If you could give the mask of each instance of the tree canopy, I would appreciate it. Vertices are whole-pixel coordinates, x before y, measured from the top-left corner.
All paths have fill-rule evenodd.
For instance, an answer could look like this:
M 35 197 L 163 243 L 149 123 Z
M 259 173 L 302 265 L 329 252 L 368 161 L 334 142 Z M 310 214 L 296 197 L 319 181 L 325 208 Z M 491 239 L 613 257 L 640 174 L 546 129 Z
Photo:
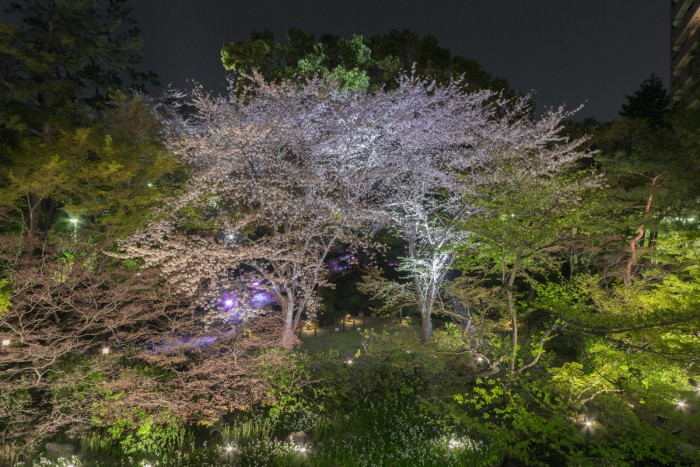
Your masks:
M 318 74 L 331 77 L 345 87 L 364 90 L 383 88 L 391 89 L 397 86 L 401 74 L 412 73 L 443 84 L 461 77 L 470 90 L 489 89 L 515 95 L 504 79 L 494 77 L 482 69 L 477 62 L 458 56 L 453 56 L 449 50 L 440 46 L 434 36 L 422 36 L 410 30 L 393 30 L 387 34 L 366 38 L 357 34 L 349 38 L 324 33 L 317 40 L 312 32 L 291 28 L 285 37 L 285 42 L 278 41 L 270 30 L 252 33 L 247 41 L 224 44 L 221 53 L 224 69 L 248 75 L 255 69 L 268 79 L 277 82 L 286 79 L 298 79 Z

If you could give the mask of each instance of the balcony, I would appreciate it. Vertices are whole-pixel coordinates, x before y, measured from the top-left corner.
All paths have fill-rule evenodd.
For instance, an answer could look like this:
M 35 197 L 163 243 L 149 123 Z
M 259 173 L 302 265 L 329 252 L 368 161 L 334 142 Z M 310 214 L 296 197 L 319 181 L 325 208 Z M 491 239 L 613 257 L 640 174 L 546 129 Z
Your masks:
M 673 3 L 671 14 L 673 28 L 677 27 L 680 22 L 687 12 L 688 11 L 688 7 L 694 0 L 678 0 Z
M 672 53 L 671 66 L 672 73 L 676 74 L 678 70 L 683 68 L 691 58 L 685 59 L 693 50 L 698 43 L 698 35 L 700 35 L 699 23 L 690 33 L 684 42 L 680 46 L 680 48 Z
M 700 23 L 700 0 L 679 0 L 674 6 L 674 13 L 672 16 L 672 26 L 671 31 L 673 48 L 675 49 L 686 40 L 688 33 Z M 687 9 L 683 9 L 688 5 Z
M 672 75 L 671 78 L 672 99 L 676 102 L 683 100 L 683 98 L 689 94 L 691 89 L 697 85 L 697 79 L 691 72 L 691 68 L 687 67 L 677 75 Z

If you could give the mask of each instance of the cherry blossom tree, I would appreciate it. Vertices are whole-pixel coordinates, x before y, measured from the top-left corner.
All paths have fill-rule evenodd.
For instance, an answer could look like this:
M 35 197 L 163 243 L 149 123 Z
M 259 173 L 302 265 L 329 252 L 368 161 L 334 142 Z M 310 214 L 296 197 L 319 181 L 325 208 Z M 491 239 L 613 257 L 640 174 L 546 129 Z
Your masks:
M 398 269 L 407 273 L 411 281 L 410 294 L 421 315 L 423 342 L 429 342 L 432 332 L 432 315 L 445 277 L 454 259 L 455 248 L 467 240 L 470 234 L 457 226 L 475 212 L 468 194 L 464 174 L 476 169 L 485 163 L 486 154 L 479 149 L 479 141 L 488 136 L 488 129 L 495 118 L 493 101 L 494 95 L 487 92 L 467 94 L 460 91 L 454 84 L 432 90 L 432 104 L 423 109 L 416 105 L 421 95 L 408 93 L 403 102 L 408 114 L 411 107 L 420 108 L 404 125 L 400 150 L 385 154 L 385 163 L 393 168 L 392 175 L 385 183 L 385 196 L 382 207 L 389 221 L 388 226 L 407 243 L 407 254 L 401 259 Z M 377 291 L 377 285 L 364 288 L 370 292 Z
M 321 80 L 304 87 L 288 84 L 272 86 L 254 76 L 254 88 L 242 97 L 211 97 L 195 89 L 191 103 L 196 110 L 195 118 L 172 121 L 171 147 L 192 167 L 193 175 L 188 192 L 176 200 L 163 220 L 123 244 L 127 254 L 143 258 L 147 266 L 158 265 L 172 283 L 210 305 L 210 310 L 218 313 L 246 305 L 238 297 L 242 290 L 232 290 L 231 284 L 244 276 L 262 293 L 267 293 L 277 301 L 284 317 L 284 346 L 291 347 L 303 314 L 312 319 L 318 307 L 317 286 L 327 285 L 325 260 L 336 243 L 358 244 L 372 217 L 371 188 L 379 174 L 377 161 L 373 161 L 373 115 L 362 94 L 339 93 Z M 188 221 L 187 212 L 197 208 L 207 216 L 195 233 L 183 227 Z
M 189 118 L 172 118 L 169 123 L 171 147 L 192 170 L 192 180 L 187 190 L 173 201 L 159 222 L 121 244 L 126 256 L 143 258 L 146 266 L 156 266 L 183 291 L 196 296 L 214 312 L 242 314 L 245 303 L 231 299 L 243 293 L 230 284 L 244 278 L 277 301 L 284 317 L 284 346 L 291 347 L 303 315 L 313 318 L 318 306 L 318 286 L 328 286 L 326 259 L 336 244 L 366 245 L 373 226 L 389 226 L 407 242 L 408 251 L 401 267 L 410 274 L 415 301 L 421 313 L 423 341 L 431 339 L 431 316 L 456 249 L 469 235 L 467 230 L 456 228 L 476 212 L 473 197 L 481 192 L 472 188 L 509 163 L 504 155 L 515 152 L 530 157 L 534 163 L 517 167 L 516 177 L 534 178 L 554 172 L 578 158 L 577 143 L 562 143 L 558 133 L 563 110 L 533 121 L 526 99 L 507 102 L 488 91 L 465 93 L 456 82 L 439 87 L 406 75 L 395 90 L 375 93 L 350 92 L 319 79 L 304 84 L 292 83 L 270 84 L 255 75 L 245 93 L 216 97 L 195 89 L 188 104 L 194 110 Z
M 165 423 L 172 416 L 191 422 L 216 421 L 222 412 L 270 401 L 270 385 L 260 374 L 260 367 L 289 366 L 281 357 L 266 351 L 280 346 L 282 320 L 274 313 L 262 314 L 254 321 L 242 326 L 220 320 L 211 326 L 214 319 L 198 311 L 193 304 L 153 270 L 142 271 L 100 254 L 101 248 L 85 246 L 77 248 L 75 242 L 48 241 L 28 254 L 23 253 L 23 239 L 19 236 L 3 236 L 0 256 L 7 278 L 0 286 L 5 302 L 0 309 L 0 442 L 29 448 L 63 430 L 76 434 L 100 424 L 107 425 L 145 412 L 153 421 Z
M 327 285 L 327 255 L 338 242 L 355 246 L 367 245 L 372 227 L 396 223 L 411 241 L 411 265 L 424 271 L 416 274 L 417 289 L 428 322 L 437 287 L 451 258 L 450 251 L 443 251 L 454 232 L 440 216 L 456 220 L 467 214 L 456 173 L 478 163 L 477 136 L 486 130 L 493 111 L 487 103 L 493 96 L 490 92 L 465 93 L 455 84 L 439 87 L 405 76 L 396 90 L 373 94 L 344 91 L 320 79 L 301 85 L 292 83 L 270 84 L 254 75 L 252 87 L 238 96 L 233 89 L 227 97 L 213 97 L 196 88 L 189 103 L 195 110 L 193 118 L 171 120 L 170 146 L 194 171 L 188 191 L 174 201 L 161 221 L 122 244 L 125 255 L 142 258 L 147 266 L 156 266 L 185 292 L 202 297 L 231 295 L 224 283 L 245 273 L 278 301 L 285 319 L 284 344 L 290 348 L 303 314 L 312 319 L 318 306 L 317 287 Z M 187 228 L 193 208 L 200 211 L 198 228 Z M 423 245 L 429 245 L 432 257 L 424 257 Z M 431 224 L 430 234 L 421 232 Z

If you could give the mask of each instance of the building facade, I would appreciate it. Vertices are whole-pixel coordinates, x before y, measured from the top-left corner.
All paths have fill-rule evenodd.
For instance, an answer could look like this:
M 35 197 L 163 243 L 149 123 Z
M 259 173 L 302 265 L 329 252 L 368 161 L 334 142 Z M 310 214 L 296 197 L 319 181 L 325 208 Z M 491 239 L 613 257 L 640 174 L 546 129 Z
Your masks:
M 688 105 L 692 108 L 700 107 L 700 48 L 699 44 L 700 30 L 700 0 L 672 0 L 671 15 L 671 95 L 674 102 Z

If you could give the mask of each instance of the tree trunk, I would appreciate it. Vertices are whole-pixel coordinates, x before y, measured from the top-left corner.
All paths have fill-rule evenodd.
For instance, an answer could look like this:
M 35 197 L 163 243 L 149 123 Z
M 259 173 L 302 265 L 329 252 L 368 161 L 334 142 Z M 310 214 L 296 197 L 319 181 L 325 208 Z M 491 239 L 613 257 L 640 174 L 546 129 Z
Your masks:
M 285 312 L 285 318 L 282 339 L 282 347 L 292 350 L 295 341 L 294 310 L 294 299 L 287 296 L 282 305 Z
M 516 311 L 514 305 L 512 288 L 510 286 L 507 290 L 507 295 L 509 311 L 511 322 L 512 347 L 509 362 L 509 374 L 512 378 L 515 372 L 515 364 L 517 353 L 518 336 L 517 321 L 517 316 Z
M 414 291 L 417 303 L 419 304 L 422 324 L 421 329 L 421 341 L 425 343 L 429 342 L 432 336 L 431 307 L 427 302 L 429 301 L 428 293 L 426 290 L 425 295 L 419 279 L 418 273 L 414 272 L 413 275 Z M 416 255 L 415 251 L 417 226 L 413 224 L 413 229 L 408 240 L 408 249 L 409 257 L 415 259 Z
M 432 335 L 432 331 L 431 310 L 424 303 L 421 307 L 421 315 L 422 321 L 421 336 L 421 340 L 424 344 L 430 342 Z
M 521 253 L 517 253 L 506 284 L 506 292 L 511 323 L 512 348 L 509 363 L 509 377 L 513 377 L 515 374 L 515 364 L 517 355 L 518 345 L 517 311 L 515 307 L 513 293 L 514 283 L 518 272 L 521 259 Z
M 641 239 L 643 247 L 643 239 L 645 235 L 645 225 L 650 213 L 652 205 L 654 191 L 658 186 L 657 182 L 661 174 L 652 178 L 650 189 L 645 207 L 641 225 L 637 229 L 637 234 L 629 242 L 631 255 L 626 264 L 624 279 L 626 287 L 631 286 L 633 276 L 633 272 L 632 270 L 638 254 L 637 244 Z
M 41 206 L 41 200 L 38 195 L 31 193 L 27 195 L 29 214 L 28 233 L 27 231 L 28 239 L 30 242 L 34 240 L 39 231 L 40 222 Z

